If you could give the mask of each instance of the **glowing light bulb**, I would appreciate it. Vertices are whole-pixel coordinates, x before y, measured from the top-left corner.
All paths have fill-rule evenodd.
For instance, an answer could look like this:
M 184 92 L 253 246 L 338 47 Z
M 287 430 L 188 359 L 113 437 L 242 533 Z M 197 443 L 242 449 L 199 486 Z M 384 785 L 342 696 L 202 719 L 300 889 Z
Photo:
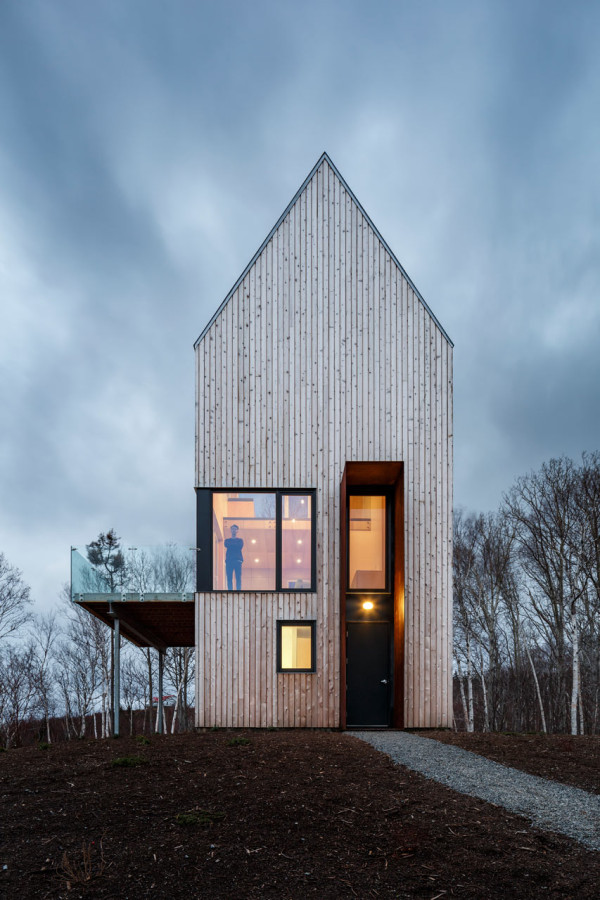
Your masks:
M 251 539 L 251 543 L 254 544 L 256 544 L 256 539 Z
M 371 610 L 375 607 L 374 606 L 373 602 L 369 601 L 365 601 L 362 605 L 364 610 Z
M 298 565 L 299 564 L 301 563 L 301 559 L 299 557 L 297 560 Z
M 297 544 L 300 545 L 302 545 L 303 542 L 300 538 L 298 541 L 297 539 Z
M 259 561 L 259 558 L 255 558 L 254 561 L 255 563 L 259 563 L 260 559 Z

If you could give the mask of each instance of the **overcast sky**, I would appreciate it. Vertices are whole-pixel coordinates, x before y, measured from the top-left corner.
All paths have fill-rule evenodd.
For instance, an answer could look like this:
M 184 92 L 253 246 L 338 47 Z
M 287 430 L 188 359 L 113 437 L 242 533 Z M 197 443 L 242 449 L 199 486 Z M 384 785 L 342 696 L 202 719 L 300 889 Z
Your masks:
M 0 4 L 0 548 L 31 585 L 38 609 L 50 609 L 69 574 L 69 549 L 114 526 L 127 543 L 194 542 L 194 341 L 317 160 L 326 150 L 455 343 L 455 501 L 470 510 L 494 509 L 515 478 L 551 457 L 600 447 L 600 3 L 539 1 L 359 2 L 128 0 L 3 0 Z

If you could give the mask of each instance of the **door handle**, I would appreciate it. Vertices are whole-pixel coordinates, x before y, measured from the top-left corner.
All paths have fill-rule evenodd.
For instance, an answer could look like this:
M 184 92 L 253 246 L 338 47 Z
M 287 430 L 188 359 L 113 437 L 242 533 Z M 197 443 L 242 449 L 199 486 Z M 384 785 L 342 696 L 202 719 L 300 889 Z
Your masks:
M 382 679 L 380 683 L 384 684 L 388 684 L 388 679 L 384 679 L 386 678 Z

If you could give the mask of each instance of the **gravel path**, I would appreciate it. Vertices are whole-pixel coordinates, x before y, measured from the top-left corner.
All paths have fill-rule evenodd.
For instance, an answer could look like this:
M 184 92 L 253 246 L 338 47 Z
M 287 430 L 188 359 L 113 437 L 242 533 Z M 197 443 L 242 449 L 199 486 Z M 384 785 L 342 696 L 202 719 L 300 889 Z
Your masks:
M 371 744 L 378 750 L 387 754 L 394 761 L 464 794 L 479 798 L 531 819 L 533 824 L 540 829 L 560 833 L 576 840 L 592 850 L 600 850 L 600 796 L 510 768 L 460 748 L 405 732 L 363 732 L 353 731 L 346 733 Z

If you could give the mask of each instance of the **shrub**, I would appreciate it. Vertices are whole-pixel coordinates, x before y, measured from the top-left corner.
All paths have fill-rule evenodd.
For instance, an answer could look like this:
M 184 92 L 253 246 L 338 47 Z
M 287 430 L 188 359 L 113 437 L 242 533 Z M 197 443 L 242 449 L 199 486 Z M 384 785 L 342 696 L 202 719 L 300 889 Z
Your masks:
M 241 737 L 233 737 L 227 742 L 228 746 L 242 746 L 250 744 L 250 740 L 248 738 L 239 736 Z
M 111 761 L 111 766 L 124 767 L 134 767 L 146 764 L 147 760 L 142 757 L 138 756 L 127 756 L 123 757 L 116 758 Z

